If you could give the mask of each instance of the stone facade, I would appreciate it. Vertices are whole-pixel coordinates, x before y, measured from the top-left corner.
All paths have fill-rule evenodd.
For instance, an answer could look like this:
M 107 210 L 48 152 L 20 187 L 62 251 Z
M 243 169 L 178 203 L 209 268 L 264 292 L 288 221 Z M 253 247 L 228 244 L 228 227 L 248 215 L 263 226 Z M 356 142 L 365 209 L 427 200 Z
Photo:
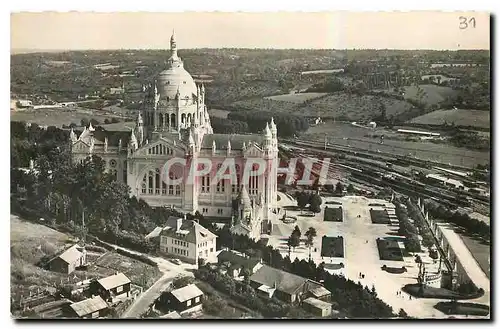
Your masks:
M 278 154 L 277 127 L 272 120 L 260 135 L 226 135 L 213 133 L 205 101 L 205 86 L 196 84 L 190 74 L 184 69 L 183 62 L 177 54 L 177 46 L 174 36 L 171 37 L 171 57 L 167 60 L 168 68 L 160 73 L 152 83 L 143 86 L 144 97 L 143 108 L 137 117 L 135 128 L 128 132 L 119 132 L 96 130 L 91 125 L 78 136 L 72 131 L 70 136 L 74 161 L 82 160 L 91 155 L 97 155 L 105 161 L 106 171 L 115 175 L 116 179 L 129 185 L 132 195 L 142 199 L 154 207 L 169 206 L 184 212 L 194 213 L 198 211 L 206 217 L 234 218 L 234 230 L 251 236 L 257 240 L 260 236 L 262 223 L 269 220 L 277 199 L 277 176 Z M 175 185 L 169 185 L 165 175 L 168 174 L 171 179 L 187 177 L 190 166 L 202 166 L 199 159 L 209 159 L 212 164 L 212 171 L 203 177 L 197 177 L 192 183 L 185 181 Z M 237 175 L 237 184 L 232 184 L 227 180 L 222 180 L 216 185 L 212 184 L 218 169 L 226 158 L 234 158 Z M 249 161 L 256 158 L 263 159 L 269 168 L 264 175 L 249 178 L 247 182 L 242 182 L 243 170 Z M 173 164 L 168 173 L 164 172 L 165 163 L 171 158 L 181 158 L 186 160 L 186 166 Z M 234 208 L 235 200 L 239 200 L 239 206 Z

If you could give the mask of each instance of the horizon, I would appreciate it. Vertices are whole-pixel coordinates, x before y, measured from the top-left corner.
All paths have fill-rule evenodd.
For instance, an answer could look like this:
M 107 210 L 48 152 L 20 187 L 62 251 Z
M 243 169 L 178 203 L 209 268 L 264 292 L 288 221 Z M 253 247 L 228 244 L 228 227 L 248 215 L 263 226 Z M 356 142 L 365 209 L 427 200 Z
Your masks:
M 490 14 L 482 12 L 432 12 L 415 11 L 411 12 L 311 12 L 225 13 L 194 12 L 176 13 L 100 13 L 80 12 L 58 13 L 52 12 L 30 13 L 11 13 L 11 52 L 17 50 L 56 51 L 115 50 L 153 50 L 169 49 L 169 40 L 174 28 L 179 49 L 268 49 L 379 50 L 490 50 Z M 475 18 L 474 28 L 459 29 L 459 19 L 461 15 Z

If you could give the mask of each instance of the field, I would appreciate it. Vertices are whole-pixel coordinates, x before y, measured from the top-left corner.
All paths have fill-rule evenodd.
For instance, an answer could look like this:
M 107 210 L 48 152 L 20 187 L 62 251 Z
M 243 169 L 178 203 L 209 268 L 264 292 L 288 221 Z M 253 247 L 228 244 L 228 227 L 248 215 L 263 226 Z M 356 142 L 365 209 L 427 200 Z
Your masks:
M 11 297 L 16 301 L 27 298 L 33 293 L 46 290 L 53 293 L 62 285 L 73 284 L 86 279 L 99 278 L 111 275 L 118 271 L 122 272 L 130 278 L 133 283 L 143 286 L 149 286 L 161 276 L 160 271 L 155 267 L 113 252 L 108 252 L 101 256 L 94 251 L 89 251 L 89 259 L 97 260 L 97 264 L 90 265 L 86 271 L 75 271 L 68 275 L 43 269 L 36 264 L 45 256 L 51 256 L 75 243 L 75 239 L 68 235 L 64 234 L 42 225 L 23 220 L 12 214 L 10 219 L 11 235 L 10 243 L 11 263 Z
M 68 235 L 59 232 L 42 225 L 25 221 L 14 215 L 10 215 L 10 227 L 11 285 L 11 294 L 14 299 L 18 300 L 20 296 L 29 296 L 30 293 L 39 290 L 48 290 L 54 292 L 57 286 L 62 283 L 75 282 L 85 278 L 85 273 L 77 271 L 71 274 L 71 278 L 63 274 L 45 270 L 36 265 L 44 256 L 51 256 L 58 252 L 63 250 L 73 244 L 75 240 Z
M 378 128 L 372 131 L 366 129 L 353 126 L 349 124 L 332 122 L 325 122 L 327 123 L 312 127 L 305 133 L 301 137 L 305 140 L 324 142 L 326 135 L 330 143 L 350 147 L 387 153 L 398 155 L 411 155 L 420 159 L 424 159 L 468 167 L 473 167 L 479 164 L 489 164 L 490 152 L 478 151 L 455 147 L 447 144 L 436 144 L 429 142 L 420 142 L 400 140 L 393 140 L 385 139 L 384 144 L 380 144 L 379 140 L 364 136 L 371 133 L 380 135 L 384 133 L 386 137 L 396 134 L 382 128 Z
M 212 116 L 222 118 L 224 119 L 227 118 L 227 117 L 230 112 L 226 110 L 214 109 L 209 109 L 208 111 L 210 116 Z
M 388 117 L 399 115 L 409 112 L 414 107 L 405 101 L 385 97 L 369 95 L 352 95 L 339 92 L 337 93 L 329 94 L 316 97 L 307 101 L 298 102 L 299 98 L 294 102 L 290 101 L 280 101 L 269 99 L 249 99 L 240 101 L 233 103 L 233 106 L 240 107 L 246 109 L 256 109 L 269 111 L 284 112 L 311 117 L 334 118 L 351 121 L 358 120 L 371 120 L 381 114 L 380 107 L 380 103 L 385 106 Z M 293 96 L 298 97 L 305 94 L 289 94 L 276 97 L 286 97 L 291 100 Z
M 108 252 L 97 261 L 96 264 L 89 268 L 89 272 L 94 272 L 99 273 L 100 276 L 108 276 L 113 274 L 116 272 L 122 272 L 130 279 L 132 283 L 141 286 L 146 287 L 150 286 L 161 277 L 161 273 L 158 268 L 119 254 L 114 252 Z
M 82 110 L 59 108 L 61 109 L 41 109 L 33 110 L 11 111 L 10 121 L 21 121 L 35 123 L 39 125 L 61 127 L 63 124 L 68 125 L 71 123 L 76 123 L 79 127 L 81 119 L 95 119 L 101 123 L 106 119 L 110 119 L 118 116 L 98 114 L 99 111 L 86 110 Z
M 470 110 L 465 110 L 459 109 L 457 110 L 440 110 L 428 113 L 424 115 L 414 118 L 409 122 L 415 123 L 433 125 L 441 125 L 446 122 L 449 124 L 453 123 L 457 126 L 473 126 L 483 128 L 490 128 L 490 111 Z
M 424 95 L 421 101 L 429 105 L 437 104 L 445 100 L 449 97 L 453 98 L 458 93 L 449 87 L 440 86 L 436 85 L 420 85 L 419 87 L 424 91 Z M 417 86 L 410 86 L 405 88 L 405 96 L 404 94 L 405 99 L 411 99 L 418 100 L 417 96 Z
M 267 97 L 264 99 L 269 99 L 275 101 L 288 102 L 298 104 L 304 103 L 306 101 L 321 97 L 327 95 L 327 93 L 316 93 L 313 92 L 309 93 L 301 93 L 289 94 L 279 95 Z

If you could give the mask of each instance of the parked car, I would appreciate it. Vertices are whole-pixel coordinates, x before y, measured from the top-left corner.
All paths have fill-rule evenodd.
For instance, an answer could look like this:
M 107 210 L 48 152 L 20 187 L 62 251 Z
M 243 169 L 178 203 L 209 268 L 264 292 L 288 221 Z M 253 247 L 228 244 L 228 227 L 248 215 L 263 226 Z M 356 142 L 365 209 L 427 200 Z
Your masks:
M 178 259 L 173 259 L 172 262 L 178 265 L 181 265 L 183 263 Z

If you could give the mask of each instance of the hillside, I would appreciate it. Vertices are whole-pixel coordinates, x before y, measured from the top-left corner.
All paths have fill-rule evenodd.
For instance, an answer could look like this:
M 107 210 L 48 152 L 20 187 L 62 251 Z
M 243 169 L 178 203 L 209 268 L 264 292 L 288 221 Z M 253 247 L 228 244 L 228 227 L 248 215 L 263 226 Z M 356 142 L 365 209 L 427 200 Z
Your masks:
M 490 111 L 456 109 L 458 110 L 440 110 L 428 113 L 410 120 L 411 123 L 416 123 L 420 124 L 433 125 L 453 124 L 457 126 L 470 126 L 482 128 L 490 128 Z
M 277 112 L 286 112 L 310 117 L 335 118 L 339 120 L 372 120 L 381 115 L 383 106 L 385 109 L 387 118 L 406 116 L 410 118 L 420 114 L 416 112 L 414 106 L 405 101 L 381 96 L 349 94 L 341 92 L 331 94 L 319 93 L 308 93 L 300 94 L 275 96 L 264 99 L 249 99 L 233 103 L 235 110 L 242 109 L 256 109 Z M 302 96 L 303 101 L 299 102 Z

